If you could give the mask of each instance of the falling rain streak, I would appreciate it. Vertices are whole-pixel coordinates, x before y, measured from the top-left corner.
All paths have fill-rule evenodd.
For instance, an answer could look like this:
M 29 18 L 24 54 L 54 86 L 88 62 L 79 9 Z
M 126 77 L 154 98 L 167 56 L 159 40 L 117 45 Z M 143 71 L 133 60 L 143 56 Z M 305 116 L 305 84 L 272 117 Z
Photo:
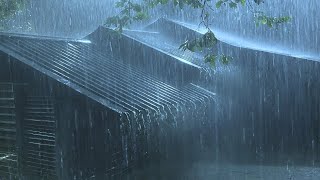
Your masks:
M 107 18 L 118 13 L 119 9 L 115 8 L 115 0 L 48 0 L 44 1 L 26 1 L 25 6 L 1 21 L 0 44 L 0 179 L 54 179 L 68 180 L 72 179 L 151 180 L 264 179 L 320 179 L 320 38 L 319 33 L 320 1 L 314 0 L 266 0 L 259 5 L 252 0 L 247 0 L 247 5 L 234 8 L 223 6 L 216 9 L 216 1 L 212 1 L 214 10 L 209 23 L 219 42 L 211 49 L 194 52 L 180 50 L 179 46 L 187 40 L 199 38 L 206 32 L 206 28 L 199 25 L 201 11 L 187 6 L 181 9 L 169 4 L 151 9 L 149 18 L 125 28 L 121 34 L 103 25 Z M 253 10 L 262 11 L 271 16 L 291 16 L 291 21 L 272 27 L 256 25 Z M 214 66 L 204 61 L 205 54 L 212 51 L 233 57 L 227 65 L 217 61 Z

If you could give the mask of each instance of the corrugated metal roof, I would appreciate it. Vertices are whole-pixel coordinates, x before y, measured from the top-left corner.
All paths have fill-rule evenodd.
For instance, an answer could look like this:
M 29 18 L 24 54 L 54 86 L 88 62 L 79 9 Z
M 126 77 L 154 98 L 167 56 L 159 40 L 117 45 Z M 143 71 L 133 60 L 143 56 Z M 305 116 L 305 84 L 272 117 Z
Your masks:
M 179 23 L 169 19 L 164 18 L 160 18 L 145 27 L 143 31 L 129 30 L 124 30 L 124 34 L 132 38 L 142 42 L 148 45 L 158 49 L 173 56 L 178 59 L 198 67 L 201 72 L 201 76 L 198 78 L 206 78 L 213 75 L 215 70 L 210 63 L 205 63 L 204 58 L 209 49 L 204 49 L 200 52 L 193 52 L 189 50 L 182 50 L 178 47 L 187 40 L 192 40 L 198 38 L 202 36 L 202 34 Z M 216 48 L 213 50 L 218 51 L 218 49 Z M 208 51 L 213 51 L 211 49 Z
M 120 112 L 139 112 L 146 109 L 158 111 L 165 105 L 169 106 L 183 102 L 189 102 L 200 101 L 207 98 L 212 98 L 212 94 L 203 89 L 191 84 L 178 88 L 172 86 L 163 82 L 158 79 L 131 65 L 125 64 L 110 54 L 98 51 L 94 44 L 87 41 L 58 40 L 46 38 L 35 38 L 14 36 L 0 35 L 0 50 L 6 53 L 20 61 L 42 72 L 62 83 L 114 110 Z

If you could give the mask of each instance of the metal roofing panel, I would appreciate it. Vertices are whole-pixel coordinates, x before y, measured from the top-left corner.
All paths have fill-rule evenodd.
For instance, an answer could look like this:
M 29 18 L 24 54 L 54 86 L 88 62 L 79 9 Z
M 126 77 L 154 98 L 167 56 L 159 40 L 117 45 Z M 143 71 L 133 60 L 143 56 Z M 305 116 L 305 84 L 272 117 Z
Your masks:
M 163 82 L 151 76 L 139 69 L 121 62 L 107 53 L 103 53 L 97 50 L 94 44 L 88 42 L 70 41 L 66 41 L 50 39 L 41 39 L 24 37 L 0 35 L 0 50 L 40 71 L 83 94 L 118 112 L 126 112 L 130 111 L 139 112 L 146 109 L 158 112 L 165 106 L 169 106 L 183 102 L 200 101 L 206 98 L 209 98 L 213 95 L 191 84 L 179 89 Z

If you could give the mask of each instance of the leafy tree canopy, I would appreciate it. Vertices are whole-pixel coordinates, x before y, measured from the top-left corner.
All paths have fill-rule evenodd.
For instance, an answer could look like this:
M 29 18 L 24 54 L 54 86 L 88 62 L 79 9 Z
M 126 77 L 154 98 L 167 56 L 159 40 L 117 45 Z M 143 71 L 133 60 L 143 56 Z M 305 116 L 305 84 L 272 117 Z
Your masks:
M 7 28 L 4 22 L 4 20 L 8 18 L 13 15 L 24 6 L 24 1 L 26 0 L 0 0 L 0 30 L 6 29 Z
M 20 9 L 23 3 L 21 2 L 24 0 L 0 0 L 0 20 L 2 20 L 14 14 L 15 12 L 16 14 L 16 11 Z
M 199 19 L 199 24 L 203 25 L 207 28 L 207 32 L 202 37 L 187 41 L 180 45 L 180 49 L 185 50 L 189 50 L 193 52 L 213 48 L 218 41 L 209 24 L 212 15 L 215 10 L 223 7 L 227 7 L 233 9 L 237 8 L 240 6 L 249 6 L 251 13 L 255 18 L 256 25 L 266 25 L 271 28 L 276 27 L 280 24 L 290 21 L 290 17 L 288 16 L 277 17 L 267 16 L 264 12 L 258 11 L 253 8 L 253 4 L 261 5 L 265 0 L 190 0 L 142 0 L 138 1 L 132 0 L 118 0 L 115 5 L 120 10 L 119 14 L 107 18 L 106 23 L 107 26 L 114 26 L 118 31 L 122 32 L 123 28 L 137 21 L 145 20 L 149 17 L 148 12 L 157 6 L 171 4 L 177 8 L 183 8 L 187 6 L 192 8 L 197 9 L 201 12 Z M 0 22 L 14 14 L 23 7 L 25 0 L 0 0 Z M 228 64 L 232 57 L 223 54 L 217 55 L 213 53 L 206 55 L 204 61 L 214 65 L 217 59 L 224 64 Z M 4 28 L 1 22 L 0 28 Z
M 236 9 L 240 6 L 248 6 L 249 9 L 254 17 L 257 26 L 262 25 L 266 25 L 271 28 L 276 27 L 280 24 L 288 22 L 292 19 L 288 16 L 274 17 L 267 15 L 263 12 L 255 10 L 253 4 L 259 5 L 265 2 L 262 0 L 192 0 L 144 0 L 140 1 L 128 0 L 118 0 L 115 5 L 120 10 L 119 14 L 107 18 L 105 25 L 115 27 L 117 31 L 122 32 L 123 28 L 131 24 L 136 21 L 140 21 L 149 18 L 148 12 L 157 6 L 171 4 L 177 8 L 183 8 L 187 6 L 192 8 L 197 9 L 201 12 L 199 19 L 199 24 L 206 27 L 207 31 L 202 37 L 192 40 L 188 40 L 182 44 L 181 43 L 180 49 L 185 50 L 189 50 L 193 52 L 213 48 L 218 41 L 213 31 L 212 31 L 209 23 L 212 18 L 212 15 L 215 10 L 223 7 L 227 7 L 232 9 Z M 224 64 L 228 64 L 232 57 L 223 54 L 217 55 L 213 53 L 209 53 L 204 58 L 205 62 L 215 65 L 217 60 Z

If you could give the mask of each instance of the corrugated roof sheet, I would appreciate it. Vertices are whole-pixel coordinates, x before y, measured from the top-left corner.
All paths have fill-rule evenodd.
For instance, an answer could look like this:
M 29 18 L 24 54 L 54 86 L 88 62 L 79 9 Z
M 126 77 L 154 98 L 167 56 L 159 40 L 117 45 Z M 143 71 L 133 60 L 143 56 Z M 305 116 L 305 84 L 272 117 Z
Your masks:
M 120 112 L 139 112 L 148 109 L 157 111 L 166 105 L 170 106 L 182 102 L 187 102 L 200 101 L 206 98 L 211 98 L 213 94 L 192 84 L 189 84 L 181 88 L 177 88 L 163 82 L 158 79 L 131 65 L 125 64 L 115 58 L 110 54 L 98 51 L 94 44 L 86 41 L 59 40 L 44 38 L 36 38 L 13 36 L 0 35 L 0 50 L 6 53 L 20 61 L 44 73 L 62 83 L 114 110 Z

